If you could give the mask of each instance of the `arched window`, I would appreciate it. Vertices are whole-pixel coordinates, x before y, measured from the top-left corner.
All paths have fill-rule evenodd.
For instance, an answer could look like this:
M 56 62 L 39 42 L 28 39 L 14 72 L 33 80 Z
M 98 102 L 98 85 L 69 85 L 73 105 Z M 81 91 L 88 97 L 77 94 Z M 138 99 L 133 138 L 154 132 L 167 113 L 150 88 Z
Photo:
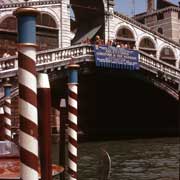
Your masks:
M 176 61 L 175 56 L 173 50 L 169 47 L 166 47 L 162 48 L 162 49 L 160 53 L 160 59 L 165 62 L 169 64 L 174 65 L 176 64 Z
M 151 55 L 156 56 L 156 49 L 153 41 L 149 38 L 146 37 L 142 39 L 139 45 L 139 49 Z
M 129 45 L 130 48 L 133 48 L 135 44 L 135 39 L 133 33 L 128 28 L 124 27 L 122 28 L 120 28 L 117 33 L 116 37 L 116 41 L 117 41 L 121 44 L 125 44 Z
M 39 15 L 38 14 L 37 21 L 37 25 L 45 26 L 50 27 L 57 28 L 57 26 L 55 20 L 48 14 L 43 13 Z
M 10 17 L 8 17 L 3 20 L 0 24 L 0 28 L 2 29 L 11 30 L 16 30 L 16 23 L 17 25 L 16 18 L 12 16 Z
M 162 28 L 158 28 L 158 32 L 162 34 L 163 34 L 163 29 Z

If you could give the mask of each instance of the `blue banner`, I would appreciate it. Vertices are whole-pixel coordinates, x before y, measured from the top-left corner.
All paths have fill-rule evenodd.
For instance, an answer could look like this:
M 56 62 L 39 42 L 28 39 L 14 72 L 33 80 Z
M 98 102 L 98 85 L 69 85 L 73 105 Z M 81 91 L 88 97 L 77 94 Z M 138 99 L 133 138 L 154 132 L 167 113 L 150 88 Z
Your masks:
M 135 50 L 126 49 L 117 47 L 109 46 L 103 45 L 105 46 L 94 46 L 94 51 L 96 63 L 97 68 L 98 67 L 104 67 L 118 69 L 137 70 L 139 69 L 139 52 Z

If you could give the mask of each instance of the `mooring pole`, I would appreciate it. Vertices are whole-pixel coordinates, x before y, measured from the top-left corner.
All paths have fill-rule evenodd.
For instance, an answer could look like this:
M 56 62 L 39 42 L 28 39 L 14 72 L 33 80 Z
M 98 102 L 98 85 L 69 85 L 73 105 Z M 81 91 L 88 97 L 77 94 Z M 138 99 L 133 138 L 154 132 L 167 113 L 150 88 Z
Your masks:
M 37 116 L 38 118 L 37 109 L 37 90 L 36 67 L 36 17 L 39 12 L 35 8 L 29 7 L 23 7 L 18 9 L 13 13 L 17 17 L 18 25 L 18 38 L 17 43 L 19 53 L 18 54 L 18 70 L 19 92 L 19 103 L 20 125 L 20 132 L 19 136 L 20 146 L 20 164 L 21 168 L 20 175 L 20 179 L 25 180 L 38 180 L 38 121 Z
M 76 180 L 77 178 L 77 135 L 78 127 L 77 122 L 78 110 L 77 112 L 78 104 L 77 100 L 78 90 L 78 71 L 79 65 L 75 64 L 70 64 L 68 67 L 69 72 L 68 81 L 68 166 L 69 180 Z
M 4 126 L 4 111 L 3 107 L 0 107 L 0 141 L 4 140 L 4 130 L 3 132 Z
M 38 114 L 39 134 L 39 140 L 40 156 L 41 172 L 41 176 L 42 180 L 52 180 L 52 167 L 51 148 L 52 144 L 51 143 L 51 122 L 50 124 L 51 118 L 51 97 L 50 86 L 49 81 L 48 74 L 42 73 L 38 73 L 37 93 L 38 97 Z
M 59 164 L 64 167 L 65 170 L 65 157 L 66 155 L 65 150 L 65 141 L 66 135 L 65 137 L 65 132 L 66 116 L 67 118 L 66 113 L 66 100 L 62 98 L 60 101 L 60 131 L 59 146 Z M 60 180 L 65 180 L 65 171 L 63 171 L 60 175 Z
M 11 87 L 12 85 L 8 82 L 6 82 L 3 84 L 4 88 L 4 94 L 5 98 L 4 105 L 4 132 L 5 140 L 12 141 L 11 125 L 11 96 L 10 98 L 11 92 Z

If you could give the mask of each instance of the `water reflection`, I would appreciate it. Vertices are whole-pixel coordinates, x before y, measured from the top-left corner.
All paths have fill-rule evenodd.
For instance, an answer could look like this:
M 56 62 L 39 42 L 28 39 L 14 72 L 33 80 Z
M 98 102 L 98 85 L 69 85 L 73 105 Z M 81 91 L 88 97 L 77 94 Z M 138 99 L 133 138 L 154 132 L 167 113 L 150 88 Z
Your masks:
M 112 161 L 111 177 L 109 178 L 112 180 L 179 180 L 179 162 L 180 156 L 179 151 L 180 147 L 178 138 L 160 138 L 156 139 L 147 139 L 125 140 L 116 141 L 96 142 L 91 142 L 83 143 L 79 144 L 78 155 L 79 158 L 78 163 L 78 180 L 98 180 L 98 164 L 100 149 L 102 147 L 108 151 Z M 57 156 L 55 154 L 53 158 L 57 160 Z

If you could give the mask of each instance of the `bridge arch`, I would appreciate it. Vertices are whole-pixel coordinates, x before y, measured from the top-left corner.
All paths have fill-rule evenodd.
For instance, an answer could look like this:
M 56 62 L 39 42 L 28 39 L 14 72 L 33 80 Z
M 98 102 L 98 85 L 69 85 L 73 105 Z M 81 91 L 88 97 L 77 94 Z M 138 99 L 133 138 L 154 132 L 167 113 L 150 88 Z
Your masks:
M 141 50 L 155 57 L 156 57 L 157 53 L 157 48 L 155 40 L 150 36 L 144 35 L 146 36 L 142 36 L 139 40 L 137 45 L 137 49 Z
M 116 41 L 119 41 L 119 43 L 127 44 L 131 47 L 129 48 L 133 48 L 135 46 L 136 36 L 135 30 L 130 26 L 128 25 L 119 25 L 116 31 L 115 36 Z

